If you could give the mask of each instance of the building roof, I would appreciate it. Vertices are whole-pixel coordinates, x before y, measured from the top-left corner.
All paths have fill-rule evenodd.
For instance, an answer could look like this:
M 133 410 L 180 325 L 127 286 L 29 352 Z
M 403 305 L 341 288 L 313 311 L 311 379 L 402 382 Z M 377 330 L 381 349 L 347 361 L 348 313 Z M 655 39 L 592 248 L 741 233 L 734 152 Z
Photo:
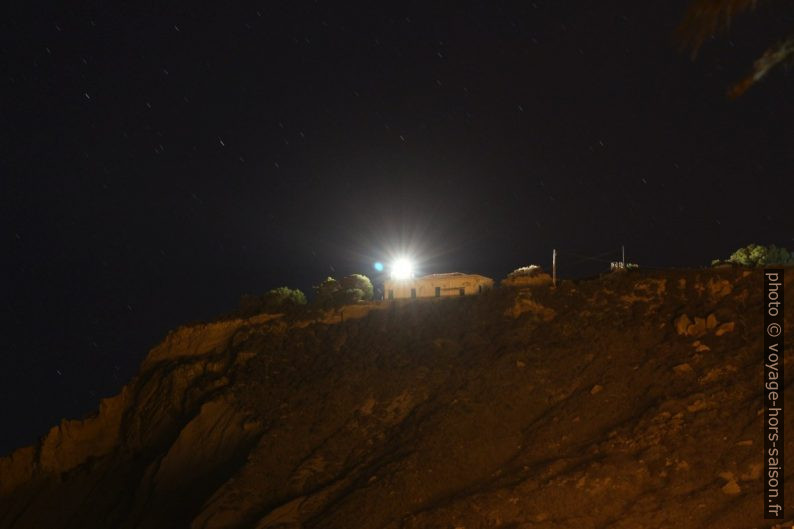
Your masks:
M 429 279 L 439 279 L 455 277 L 475 277 L 492 280 L 491 278 L 477 274 L 469 274 L 457 272 L 453 272 L 449 273 L 430 274 L 422 276 L 419 276 L 404 280 L 395 280 L 398 281 L 407 281 Z M 390 277 L 389 280 L 396 281 Z

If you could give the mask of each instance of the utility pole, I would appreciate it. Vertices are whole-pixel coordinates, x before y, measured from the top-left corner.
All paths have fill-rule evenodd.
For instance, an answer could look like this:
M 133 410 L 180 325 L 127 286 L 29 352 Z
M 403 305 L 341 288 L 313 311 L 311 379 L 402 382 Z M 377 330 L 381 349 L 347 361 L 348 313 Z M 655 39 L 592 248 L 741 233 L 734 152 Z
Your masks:
M 622 256 L 622 267 L 625 271 L 626 268 L 625 253 L 625 245 L 623 245 L 621 246 Z
M 553 286 L 556 287 L 557 283 L 557 253 L 556 249 L 553 249 L 552 264 L 552 269 L 553 275 L 552 273 L 553 281 Z

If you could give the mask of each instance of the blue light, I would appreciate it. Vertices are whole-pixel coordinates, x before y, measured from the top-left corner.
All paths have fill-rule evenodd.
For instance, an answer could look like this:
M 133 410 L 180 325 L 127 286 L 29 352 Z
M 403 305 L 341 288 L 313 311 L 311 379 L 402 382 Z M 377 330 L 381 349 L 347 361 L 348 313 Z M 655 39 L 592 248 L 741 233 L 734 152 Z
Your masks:
M 375 262 L 373 266 L 373 267 L 376 271 L 381 272 L 384 270 L 384 265 L 380 262 Z

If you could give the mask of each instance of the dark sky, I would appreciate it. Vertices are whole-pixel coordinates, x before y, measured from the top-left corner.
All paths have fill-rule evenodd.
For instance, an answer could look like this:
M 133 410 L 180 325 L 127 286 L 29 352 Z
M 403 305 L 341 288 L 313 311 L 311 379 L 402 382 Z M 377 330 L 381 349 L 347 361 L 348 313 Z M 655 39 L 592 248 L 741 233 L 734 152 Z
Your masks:
M 326 276 L 370 271 L 399 247 L 412 250 L 425 272 L 474 271 L 499 279 L 516 267 L 536 262 L 548 267 L 552 248 L 561 250 L 560 273 L 566 277 L 597 273 L 609 265 L 581 257 L 613 258 L 625 243 L 629 259 L 645 266 L 702 266 L 750 242 L 794 246 L 791 206 L 794 170 L 792 79 L 778 70 L 736 102 L 726 100 L 724 93 L 793 19 L 764 11 L 737 21 L 730 35 L 707 42 L 697 62 L 677 51 L 671 39 L 687 2 L 526 1 L 507 4 L 486 2 L 428 7 L 426 2 L 340 6 L 341 2 L 241 2 L 204 9 L 191 2 L 141 5 L 137 2 L 82 3 L 83 8 L 30 6 L 2 19 L 2 184 L 5 285 L 0 382 L 0 454 L 33 441 L 63 417 L 82 417 L 133 376 L 146 351 L 177 325 L 212 318 L 234 309 L 239 296 L 286 284 L 308 290 Z

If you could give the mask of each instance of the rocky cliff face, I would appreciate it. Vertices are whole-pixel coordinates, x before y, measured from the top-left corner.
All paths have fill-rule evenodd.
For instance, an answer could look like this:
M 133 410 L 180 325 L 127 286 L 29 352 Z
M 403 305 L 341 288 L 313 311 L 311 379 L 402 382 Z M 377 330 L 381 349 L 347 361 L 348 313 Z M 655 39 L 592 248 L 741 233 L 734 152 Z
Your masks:
M 55 426 L 36 446 L 21 448 L 0 462 L 0 527 L 9 528 L 417 528 L 424 527 L 475 528 L 734 528 L 771 527 L 762 517 L 762 363 L 761 273 L 728 270 L 617 274 L 601 280 L 497 290 L 481 296 L 352 307 L 319 321 L 290 321 L 267 315 L 180 328 L 150 352 L 137 377 L 117 396 L 103 401 L 96 416 Z M 787 482 L 794 483 L 793 413 L 788 414 Z M 791 395 L 791 353 L 785 353 L 787 391 Z M 794 487 L 788 486 L 785 506 L 794 516 Z M 787 296 L 794 300 L 794 274 L 788 274 Z M 791 309 L 785 327 L 792 334 Z

